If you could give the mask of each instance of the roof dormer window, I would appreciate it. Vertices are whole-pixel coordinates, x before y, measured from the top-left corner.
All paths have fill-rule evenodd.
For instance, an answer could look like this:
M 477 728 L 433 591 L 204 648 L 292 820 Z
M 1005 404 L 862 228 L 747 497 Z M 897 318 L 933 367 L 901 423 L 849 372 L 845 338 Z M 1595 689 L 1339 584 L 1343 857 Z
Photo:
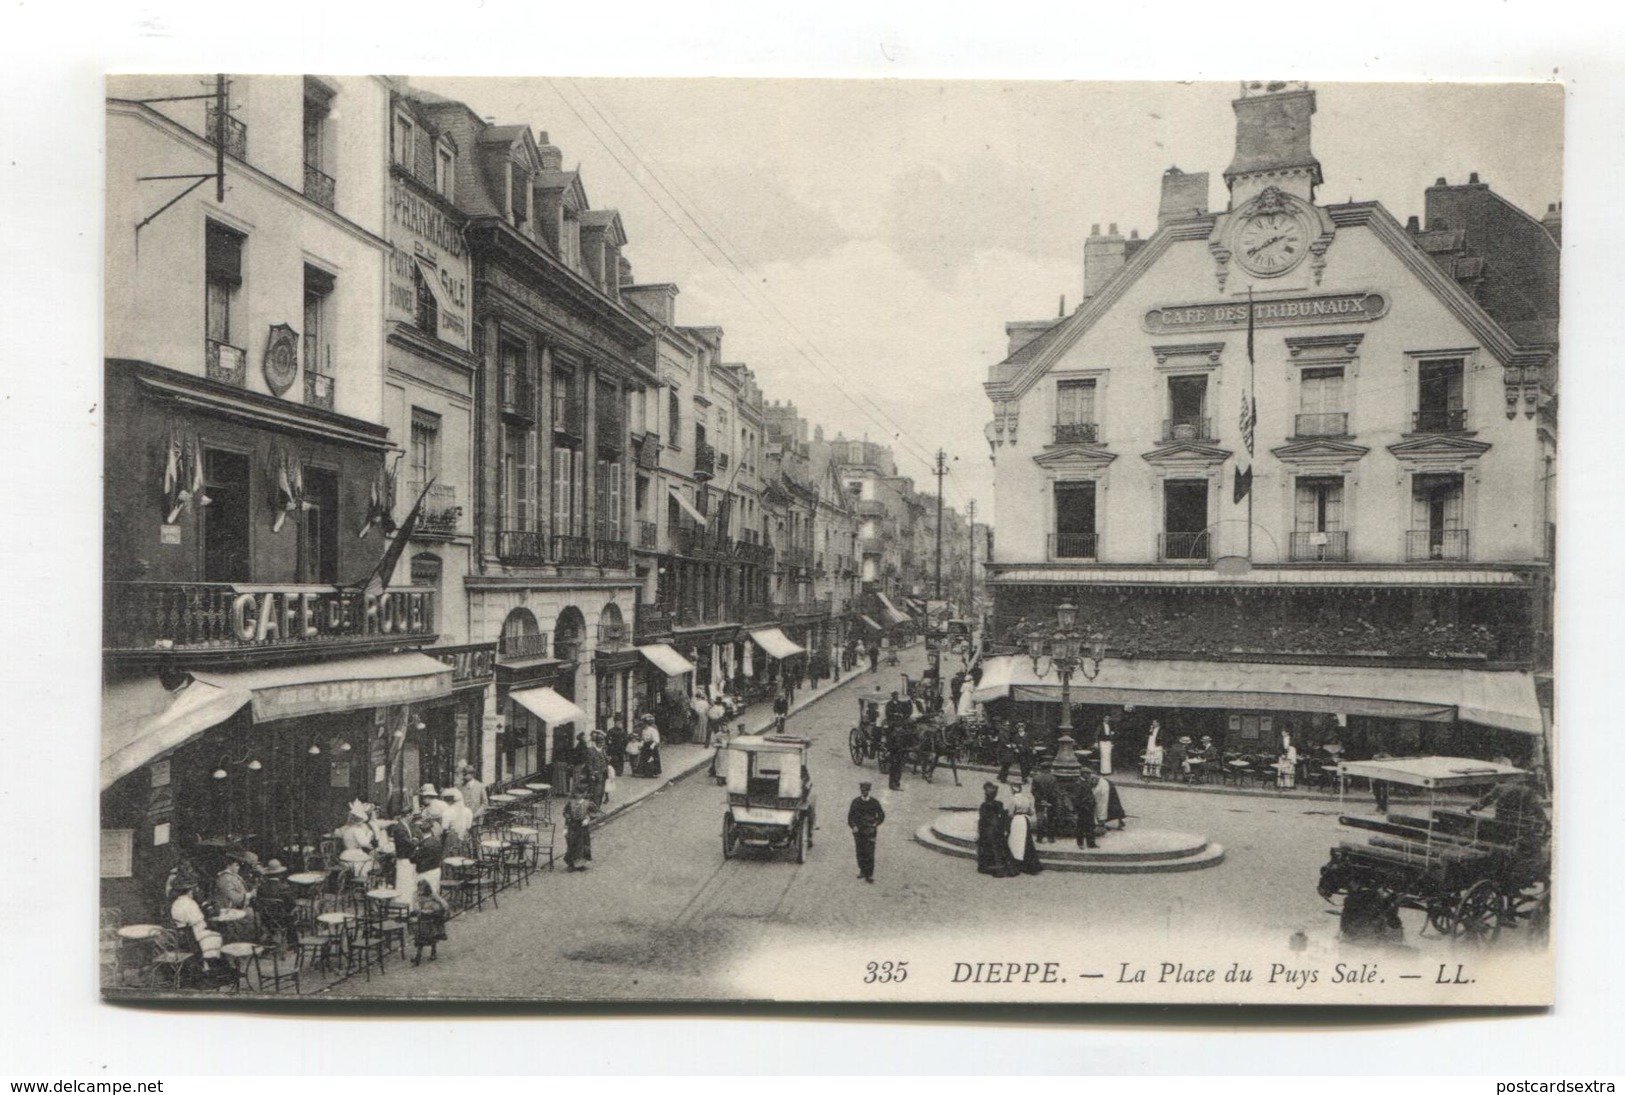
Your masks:
M 455 200 L 455 179 L 456 157 L 454 148 L 449 141 L 443 139 L 437 144 L 435 164 L 435 190 L 448 200 Z
M 411 171 L 415 163 L 417 130 L 410 117 L 403 112 L 398 112 L 395 117 L 392 146 L 393 162 Z

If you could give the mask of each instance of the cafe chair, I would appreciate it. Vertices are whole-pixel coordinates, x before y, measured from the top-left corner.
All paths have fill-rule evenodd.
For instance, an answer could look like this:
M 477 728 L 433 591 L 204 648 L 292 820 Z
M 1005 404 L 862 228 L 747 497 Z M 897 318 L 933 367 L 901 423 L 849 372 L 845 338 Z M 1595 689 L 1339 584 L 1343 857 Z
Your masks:
M 286 946 L 271 946 L 262 948 L 261 954 L 255 956 L 255 973 L 259 991 L 281 994 L 286 986 L 291 985 L 294 994 L 298 995 L 301 991 L 301 978 L 306 952 L 298 943 Z
M 192 931 L 164 928 L 153 939 L 154 950 L 148 962 L 148 984 L 157 988 L 161 980 L 168 979 L 172 988 L 180 989 L 188 967 L 202 968 L 203 963 L 201 950 Z

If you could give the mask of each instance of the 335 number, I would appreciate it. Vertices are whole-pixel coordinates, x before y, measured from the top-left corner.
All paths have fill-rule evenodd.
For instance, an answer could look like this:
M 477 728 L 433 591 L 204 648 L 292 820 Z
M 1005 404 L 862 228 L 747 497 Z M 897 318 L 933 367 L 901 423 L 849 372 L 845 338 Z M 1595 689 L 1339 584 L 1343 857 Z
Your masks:
M 863 983 L 900 983 L 906 981 L 908 975 L 907 960 L 900 961 L 869 962 L 866 966 L 866 975 Z

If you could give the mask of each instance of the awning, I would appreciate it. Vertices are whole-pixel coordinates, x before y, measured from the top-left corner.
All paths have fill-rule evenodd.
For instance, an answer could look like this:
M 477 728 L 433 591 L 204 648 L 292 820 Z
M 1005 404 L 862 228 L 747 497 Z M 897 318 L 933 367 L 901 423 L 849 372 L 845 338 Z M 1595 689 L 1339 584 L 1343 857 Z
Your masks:
M 551 727 L 573 722 L 587 723 L 586 712 L 550 687 L 541 687 L 531 689 L 509 692 L 509 699 L 518 703 Z
M 777 627 L 750 632 L 752 639 L 769 655 L 778 659 L 788 658 L 804 652 L 804 648 L 794 643 Z
M 452 694 L 452 667 L 426 655 L 411 653 L 344 659 L 322 663 L 226 672 L 194 672 L 191 681 L 173 693 L 166 690 L 152 677 L 108 688 L 103 693 L 102 789 L 251 705 L 255 722 L 380 706 L 418 702 Z
M 1518 779 L 1526 774 L 1523 770 L 1512 766 L 1458 757 L 1429 756 L 1365 761 L 1340 761 L 1338 767 L 1340 776 L 1353 776 L 1433 789 L 1473 786 Z
M 877 631 L 881 631 L 884 629 L 874 619 L 867 615 L 860 615 L 860 619 L 870 628 Z
M 910 617 L 898 609 L 887 597 L 883 592 L 875 594 L 892 624 L 901 624 L 909 622 Z
M 676 486 L 668 487 L 670 496 L 676 500 L 681 508 L 696 522 L 701 526 L 706 526 L 708 522 L 706 517 L 686 498 Z
M 223 688 L 236 688 L 250 692 L 254 720 L 264 722 L 315 714 L 423 702 L 452 694 L 452 667 L 419 652 L 344 659 L 328 662 L 228 672 L 194 672 L 195 679 Z
M 1263 663 L 1110 659 L 1103 665 L 1099 677 L 1092 682 L 1074 674 L 1071 685 L 1074 703 L 1303 711 L 1449 722 L 1458 718 L 1496 728 L 1534 735 L 1542 734 L 1541 712 L 1530 673 L 1463 669 L 1404 669 L 1363 666 L 1286 665 Z M 1039 678 L 1029 657 L 1000 656 L 986 659 L 975 697 L 979 703 L 1008 696 L 1017 700 L 1059 702 L 1062 687 L 1055 672 Z
M 206 730 L 226 720 L 250 702 L 250 693 L 239 689 L 218 687 L 195 679 L 174 693 L 163 688 L 156 678 L 150 677 L 103 690 L 101 787 L 104 791 L 127 775 Z
M 648 644 L 637 648 L 642 655 L 668 676 L 674 677 L 695 671 L 696 666 L 668 644 Z
M 413 254 L 414 259 L 422 275 L 423 279 L 428 285 L 440 309 L 444 310 L 448 308 L 450 302 L 447 300 L 445 291 L 440 283 L 437 269 L 422 256 Z
M 1397 569 L 1285 566 L 1262 565 L 1240 575 L 1220 576 L 1211 568 L 1157 568 L 1122 566 L 1057 567 L 1037 566 L 1009 566 L 989 575 L 989 584 L 1000 585 L 1193 586 L 1231 588 L 1239 586 L 1346 587 L 1383 588 L 1398 585 L 1429 587 L 1485 586 L 1496 587 L 1527 587 L 1530 581 L 1515 571 L 1471 566 Z

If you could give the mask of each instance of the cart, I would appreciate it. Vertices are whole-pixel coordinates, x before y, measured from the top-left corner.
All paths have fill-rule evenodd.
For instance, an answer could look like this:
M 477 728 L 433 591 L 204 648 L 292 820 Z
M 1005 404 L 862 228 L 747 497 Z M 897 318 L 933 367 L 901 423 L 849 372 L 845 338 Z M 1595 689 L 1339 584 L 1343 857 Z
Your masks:
M 1389 812 L 1383 820 L 1343 815 L 1340 824 L 1371 833 L 1365 842 L 1345 841 L 1334 847 L 1320 873 L 1318 891 L 1324 899 L 1338 905 L 1342 933 L 1349 939 L 1393 939 L 1403 934 L 1399 911 L 1407 908 L 1424 913 L 1424 929 L 1472 944 L 1492 943 L 1504 930 L 1520 928 L 1542 936 L 1550 923 L 1550 828 L 1544 811 L 1526 790 L 1530 774 L 1510 766 L 1453 757 L 1421 757 L 1338 763 L 1340 787 L 1353 777 L 1424 789 L 1429 797 L 1425 809 L 1416 814 Z M 1492 793 L 1478 799 L 1457 794 L 1487 789 Z M 1499 795 L 1499 803 L 1486 810 L 1485 801 Z
M 849 751 L 853 764 L 861 766 L 867 761 L 878 758 L 882 754 L 883 734 L 881 723 L 881 714 L 883 702 L 877 693 L 872 696 L 859 698 L 858 723 L 849 733 L 848 739 Z
M 793 735 L 747 735 L 731 739 L 723 754 L 728 799 L 722 826 L 723 858 L 732 859 L 743 845 L 793 851 L 797 863 L 804 863 L 813 843 L 816 813 L 806 761 L 811 739 Z

